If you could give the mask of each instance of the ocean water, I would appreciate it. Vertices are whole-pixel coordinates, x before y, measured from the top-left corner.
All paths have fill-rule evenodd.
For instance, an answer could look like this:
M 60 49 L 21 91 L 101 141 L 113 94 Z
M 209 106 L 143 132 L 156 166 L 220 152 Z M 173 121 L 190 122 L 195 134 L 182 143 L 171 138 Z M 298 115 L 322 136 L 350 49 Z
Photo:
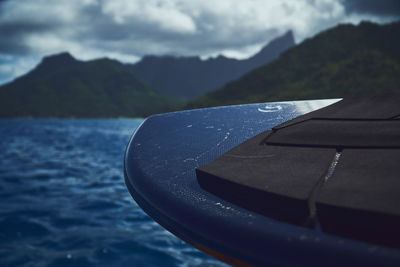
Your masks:
M 31 119 L 16 119 L 14 120 L 0 120 L 0 266 L 227 266 L 222 263 L 193 248 L 166 231 L 143 212 L 132 199 L 125 186 L 123 178 L 123 156 L 126 144 L 137 126 L 141 123 L 142 119 L 112 119 L 108 120 L 58 119 L 35 120 Z

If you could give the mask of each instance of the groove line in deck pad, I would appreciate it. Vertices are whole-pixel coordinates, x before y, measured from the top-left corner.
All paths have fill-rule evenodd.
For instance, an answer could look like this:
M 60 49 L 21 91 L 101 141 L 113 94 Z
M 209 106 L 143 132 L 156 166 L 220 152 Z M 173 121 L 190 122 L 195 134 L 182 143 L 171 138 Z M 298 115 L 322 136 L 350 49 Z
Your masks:
M 316 201 L 317 197 L 320 193 L 322 188 L 328 180 L 332 177 L 341 157 L 341 152 L 340 150 L 335 153 L 335 154 L 330 165 L 326 172 L 317 182 L 312 190 L 308 199 L 308 205 L 310 217 L 309 220 L 314 226 L 317 222 L 318 218 L 317 219 Z

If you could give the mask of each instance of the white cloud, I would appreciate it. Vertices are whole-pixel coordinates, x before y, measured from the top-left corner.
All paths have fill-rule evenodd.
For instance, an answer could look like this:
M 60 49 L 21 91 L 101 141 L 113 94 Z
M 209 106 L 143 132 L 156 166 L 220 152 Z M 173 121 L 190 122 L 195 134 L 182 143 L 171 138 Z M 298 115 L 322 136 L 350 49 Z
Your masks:
M 57 23 L 61 22 L 66 23 L 71 22 L 76 19 L 78 9 L 77 1 L 57 1 L 41 0 L 31 1 L 26 1 L 21 2 L 17 1 L 6 1 L 2 3 L 5 12 L 2 13 L 0 19 L 0 23 L 9 22 L 14 22 L 25 21 L 37 24 L 38 23 L 43 23 L 47 24 L 56 22 Z
M 110 15 L 117 24 L 140 24 L 147 27 L 151 27 L 153 31 L 155 30 L 181 34 L 188 34 L 195 33 L 196 27 L 194 22 L 191 17 L 179 10 L 179 6 L 173 1 L 160 1 L 156 0 L 138 1 L 121 0 L 117 1 L 103 1 L 102 10 L 105 15 Z

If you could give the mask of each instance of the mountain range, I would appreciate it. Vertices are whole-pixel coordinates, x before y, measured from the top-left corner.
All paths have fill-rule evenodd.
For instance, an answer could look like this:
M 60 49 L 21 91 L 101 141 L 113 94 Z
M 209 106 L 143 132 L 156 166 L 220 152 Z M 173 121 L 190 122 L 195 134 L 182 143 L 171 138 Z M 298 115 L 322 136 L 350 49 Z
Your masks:
M 248 72 L 260 66 L 268 63 L 279 57 L 282 52 L 295 45 L 294 39 L 292 31 L 288 31 L 283 35 L 273 40 L 257 53 L 248 59 L 240 60 L 220 56 L 201 61 L 200 57 L 149 56 L 145 56 L 142 60 L 132 66 L 132 70 L 144 81 L 157 91 L 163 94 L 182 100 L 189 100 L 221 87 L 229 81 L 239 78 Z
M 270 43 L 254 56 L 246 60 L 237 60 L 224 57 L 202 60 L 197 57 L 147 56 L 135 64 L 123 64 L 117 61 L 104 58 L 90 61 L 77 60 L 67 53 L 45 57 L 35 69 L 11 82 L 0 87 L 0 117 L 143 117 L 151 114 L 183 109 L 235 104 L 287 100 L 329 98 L 396 92 L 400 92 L 400 22 L 381 25 L 363 21 L 360 25 L 343 24 L 322 32 L 293 47 L 293 34 L 289 32 Z
M 240 60 L 232 59 L 221 56 L 214 59 L 202 60 L 196 57 L 148 56 L 136 64 L 123 64 L 118 61 L 104 58 L 85 62 L 77 60 L 68 53 L 62 53 L 45 57 L 39 65 L 30 72 L 5 85 L 0 87 L 0 117 L 116 117 L 120 116 L 129 117 L 143 117 L 151 114 L 172 111 L 182 107 L 182 99 L 190 99 L 223 85 L 227 81 L 236 78 L 255 67 L 270 61 L 278 56 L 283 51 L 294 44 L 292 32 L 286 34 L 274 40 L 254 56 L 246 60 Z
M 159 94 L 139 80 L 131 70 L 123 64 L 117 61 L 108 59 L 101 59 L 85 62 L 76 60 L 69 53 L 62 53 L 56 55 L 45 57 L 35 69 L 10 83 L 0 87 L 0 117 L 117 117 L 121 116 L 128 117 L 139 117 L 160 112 L 172 111 L 178 107 L 178 102 L 171 98 Z
M 400 92 L 400 21 L 384 25 L 380 25 L 368 22 L 363 22 L 356 26 L 349 24 L 340 25 L 322 32 L 315 36 L 286 51 L 276 60 L 250 72 L 239 79 L 228 83 L 223 87 L 207 94 L 187 104 L 184 108 L 193 108 L 259 102 L 308 99 L 331 98 Z

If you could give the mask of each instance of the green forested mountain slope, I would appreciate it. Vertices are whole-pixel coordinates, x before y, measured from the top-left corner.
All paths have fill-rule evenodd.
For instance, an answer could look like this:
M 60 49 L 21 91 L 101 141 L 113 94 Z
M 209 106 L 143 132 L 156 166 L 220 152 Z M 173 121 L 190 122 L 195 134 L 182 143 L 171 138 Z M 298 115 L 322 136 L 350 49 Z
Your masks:
M 137 79 L 130 69 L 117 61 L 106 59 L 102 59 L 85 62 L 76 60 L 66 52 L 58 55 L 46 57 L 34 70 L 10 83 L 0 87 L 0 117 L 94 117 L 143 116 L 150 114 L 176 109 L 178 103 L 170 98 L 160 95 Z
M 305 41 L 282 54 L 280 58 L 249 73 L 240 79 L 230 82 L 220 89 L 205 95 L 189 103 L 186 107 L 187 108 L 258 102 L 304 99 L 330 98 L 352 96 L 400 91 L 400 22 L 384 25 L 364 22 L 357 26 L 351 25 L 341 25 L 321 33 L 312 38 Z

